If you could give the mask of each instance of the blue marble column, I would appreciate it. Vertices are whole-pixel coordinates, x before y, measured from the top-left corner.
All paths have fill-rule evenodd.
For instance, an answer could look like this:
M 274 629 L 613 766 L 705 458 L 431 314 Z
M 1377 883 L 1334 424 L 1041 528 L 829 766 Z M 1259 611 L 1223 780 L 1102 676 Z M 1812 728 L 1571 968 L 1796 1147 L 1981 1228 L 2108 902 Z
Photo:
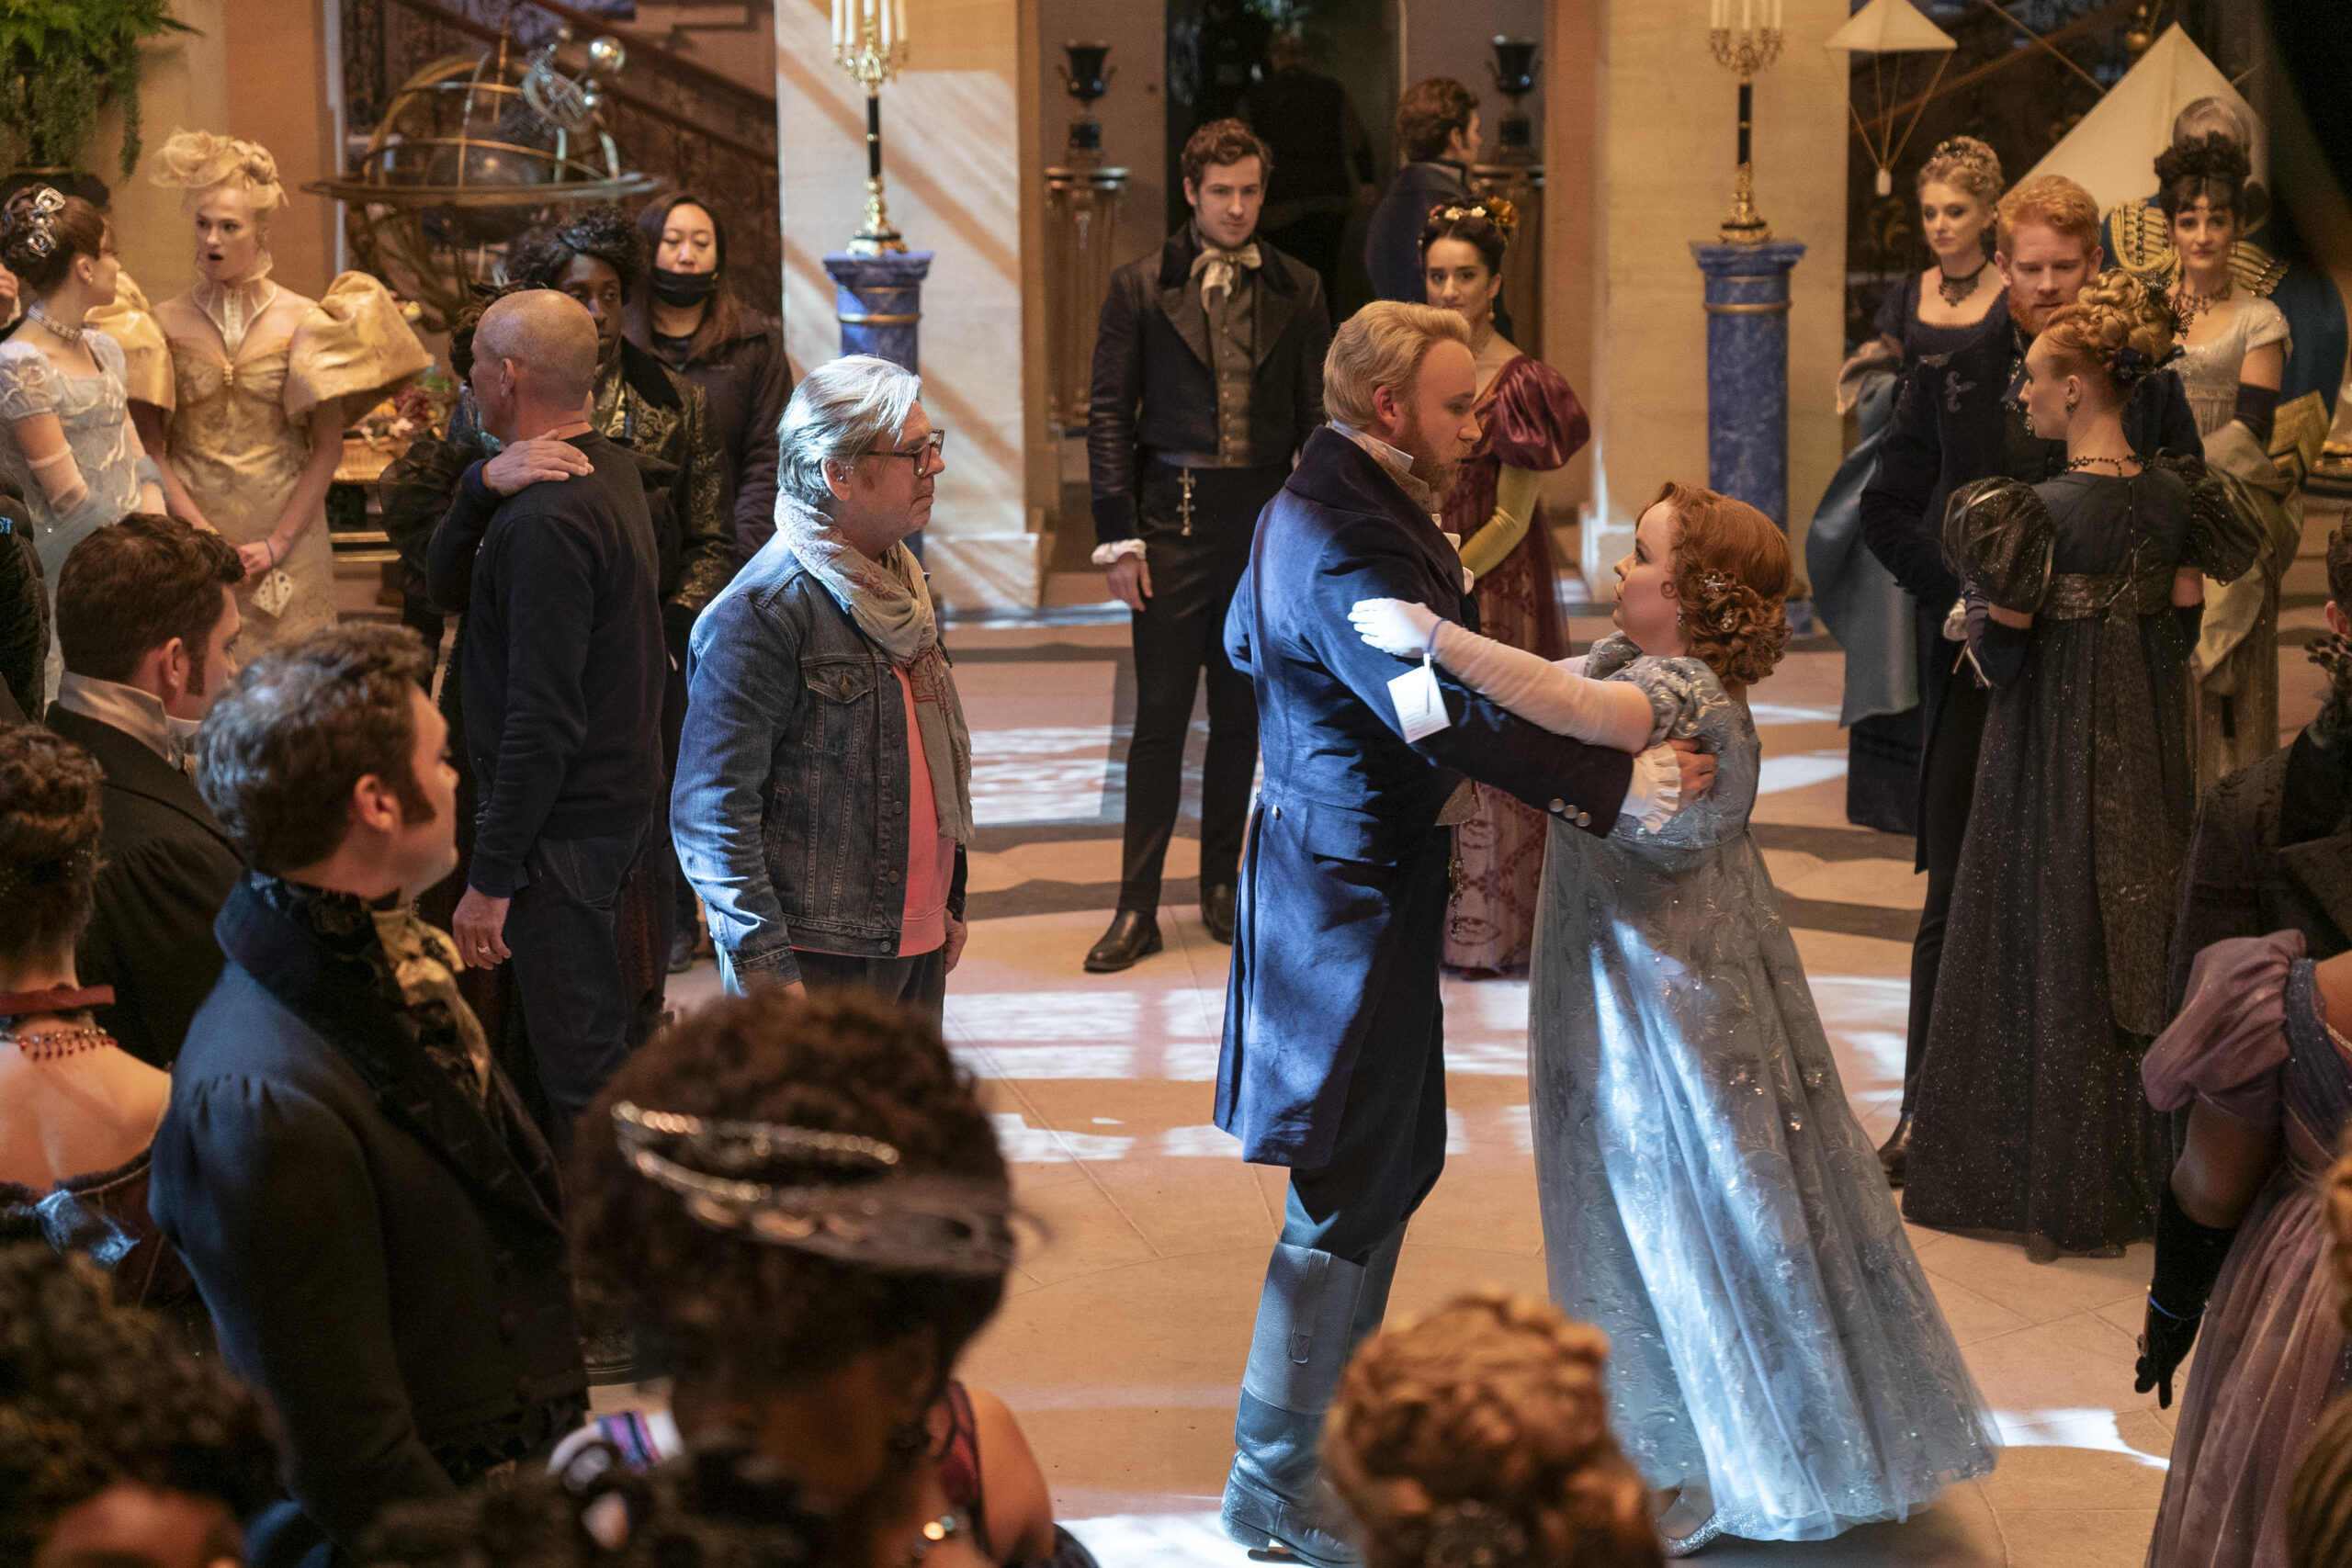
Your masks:
M 1786 530 L 1788 446 L 1788 319 L 1791 271 L 1807 248 L 1801 243 L 1777 242 L 1760 244 L 1692 243 L 1691 252 L 1704 276 L 1708 360 L 1709 487 L 1755 505 Z
M 935 253 L 924 251 L 890 253 L 872 257 L 829 252 L 823 258 L 824 268 L 836 283 L 836 309 L 843 355 L 869 355 L 888 359 L 919 375 L 918 348 L 922 286 Z

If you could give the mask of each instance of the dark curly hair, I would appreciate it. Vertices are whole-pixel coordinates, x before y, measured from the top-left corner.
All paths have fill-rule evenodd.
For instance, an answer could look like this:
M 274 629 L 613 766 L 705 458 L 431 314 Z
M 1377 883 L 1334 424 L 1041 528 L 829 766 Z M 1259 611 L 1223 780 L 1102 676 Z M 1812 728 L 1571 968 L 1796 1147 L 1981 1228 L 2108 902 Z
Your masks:
M 635 221 L 616 204 L 601 203 L 582 209 L 564 223 L 534 228 L 517 238 L 509 248 L 504 264 L 505 277 L 512 283 L 560 289 L 575 257 L 585 254 L 606 262 L 616 272 L 625 299 L 635 295 L 646 274 L 648 262 L 644 239 Z
M 2246 197 L 2253 166 L 2245 149 L 2226 133 L 2216 131 L 2175 142 L 2155 157 L 2154 171 L 2159 186 L 2156 200 L 2168 218 L 2175 218 L 2201 197 L 2230 211 L 2242 224 L 2251 220 Z
M 29 1563 L 58 1517 L 119 1482 L 221 1502 L 240 1519 L 251 1516 L 277 1495 L 277 1461 L 268 1413 L 260 1398 L 229 1375 L 217 1360 L 195 1358 L 175 1343 L 162 1320 L 115 1301 L 108 1278 L 79 1256 L 61 1256 L 40 1242 L 0 1247 L 0 1562 Z
M 78 256 L 100 256 L 112 247 L 112 231 L 98 209 L 78 196 L 62 196 L 62 208 L 44 214 L 39 208 L 43 195 L 58 195 L 51 187 L 35 184 L 14 192 L 0 209 L 0 262 L 15 274 L 28 296 L 45 297 L 63 282 Z
M 1419 253 L 1425 261 L 1431 245 L 1442 239 L 1460 239 L 1476 247 L 1490 272 L 1500 273 L 1507 247 L 1519 221 L 1516 209 L 1508 201 L 1494 197 L 1442 203 L 1431 207 L 1419 239 Z
M 198 736 L 203 760 L 197 782 L 204 799 L 253 867 L 273 875 L 308 865 L 332 854 L 348 832 L 352 791 L 360 779 L 372 773 L 390 786 L 411 822 L 431 821 L 433 808 L 414 773 L 415 721 L 411 694 L 429 687 L 434 659 L 413 629 L 346 622 L 294 644 L 272 648 L 245 667 L 208 714 Z
M 1327 1418 L 1321 1450 L 1326 1472 L 1359 1523 L 1369 1568 L 1417 1568 L 1434 1563 L 1483 1563 L 1494 1568 L 1647 1568 L 1662 1560 L 1645 1485 L 1609 1430 L 1603 1379 L 1609 1342 L 1597 1328 L 1570 1321 L 1548 1304 L 1487 1290 L 1462 1296 L 1442 1309 L 1371 1338 L 1355 1353 Z
M 1769 675 L 1783 655 L 1790 634 L 1783 610 L 1792 573 L 1786 537 L 1771 520 L 1752 505 L 1713 491 L 1667 481 L 1653 504 L 1667 503 L 1675 518 L 1672 581 L 1690 654 L 1702 660 L 1726 686 L 1750 686 Z
M 553 286 L 540 283 L 512 282 L 478 291 L 451 321 L 449 356 L 451 371 L 460 382 L 469 383 L 473 359 L 474 338 L 482 316 L 492 304 L 514 294 Z
M 91 754 L 38 724 L 0 726 L 0 906 L 9 912 L 0 922 L 0 957 L 17 960 L 70 946 L 90 917 L 101 833 L 101 773 Z
M 796 998 L 769 987 L 708 1006 L 666 1032 L 624 1065 L 579 1125 L 567 1193 L 575 1261 L 582 1278 L 630 1300 L 639 1334 L 666 1356 L 678 1377 L 706 1386 L 776 1389 L 823 1376 L 861 1353 L 927 1329 L 936 1336 L 941 1377 L 1001 1302 L 1002 1274 L 969 1277 L 878 1270 L 708 1228 L 688 1215 L 677 1194 L 647 1179 L 625 1160 L 613 1133 L 612 1108 L 624 1100 L 648 1111 L 776 1123 L 878 1139 L 899 1151 L 899 1174 L 959 1178 L 1003 1193 L 1010 1183 L 990 1121 L 927 1018 L 856 990 Z
M 133 513 L 111 526 L 97 528 L 72 548 L 58 572 L 55 620 L 65 669 L 78 674 L 118 682 L 129 678 L 150 652 L 177 637 L 190 659 L 189 690 L 199 694 L 206 689 L 209 640 L 228 609 L 222 590 L 241 584 L 246 574 L 235 547 L 216 533 L 198 529 L 168 515 Z

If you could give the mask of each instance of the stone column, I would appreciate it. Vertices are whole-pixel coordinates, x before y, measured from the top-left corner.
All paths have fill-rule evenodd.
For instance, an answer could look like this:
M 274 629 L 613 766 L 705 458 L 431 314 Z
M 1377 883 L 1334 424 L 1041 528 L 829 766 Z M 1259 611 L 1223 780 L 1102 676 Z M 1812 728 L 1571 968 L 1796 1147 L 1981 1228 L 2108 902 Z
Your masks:
M 841 354 L 844 355 L 869 355 L 888 360 L 920 376 L 919 349 L 922 286 L 934 257 L 932 251 L 891 253 L 867 258 L 839 251 L 824 254 L 823 266 L 835 284 L 835 316 L 840 325 Z
M 1709 487 L 1758 507 L 1786 531 L 1788 520 L 1790 272 L 1806 251 L 1801 243 L 1775 242 L 1754 245 L 1692 243 L 1691 253 L 1705 278 Z

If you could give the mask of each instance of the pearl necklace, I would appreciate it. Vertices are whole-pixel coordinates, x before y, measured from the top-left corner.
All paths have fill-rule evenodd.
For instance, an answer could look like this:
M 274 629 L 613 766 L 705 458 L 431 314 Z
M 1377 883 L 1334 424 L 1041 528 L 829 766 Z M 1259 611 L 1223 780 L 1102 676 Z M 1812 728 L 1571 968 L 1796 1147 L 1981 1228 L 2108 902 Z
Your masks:
M 87 328 L 80 325 L 66 327 L 56 321 L 42 302 L 35 301 L 27 306 L 25 312 L 27 318 L 60 341 L 73 344 L 81 345 L 86 343 Z

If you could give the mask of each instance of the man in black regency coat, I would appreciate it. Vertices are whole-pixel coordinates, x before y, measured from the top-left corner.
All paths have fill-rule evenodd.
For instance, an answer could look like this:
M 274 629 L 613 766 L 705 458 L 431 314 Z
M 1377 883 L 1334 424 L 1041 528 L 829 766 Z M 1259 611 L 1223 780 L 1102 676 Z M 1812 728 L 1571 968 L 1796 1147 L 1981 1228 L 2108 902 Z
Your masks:
M 46 722 L 53 731 L 91 751 L 104 772 L 102 864 L 96 882 L 94 915 L 77 945 L 76 968 L 87 985 L 113 987 L 117 1002 L 101 1019 L 125 1050 L 155 1066 L 170 1068 L 191 1021 L 220 976 L 222 961 L 213 920 L 244 868 L 235 848 L 191 781 L 195 728 L 236 672 L 232 652 L 242 624 L 232 590 L 245 575 L 234 547 L 167 516 L 134 514 L 93 534 L 73 548 L 58 573 L 57 625 L 65 670 Z
M 2065 470 L 2065 442 L 2034 437 L 2020 402 L 2025 350 L 2048 322 L 2102 267 L 2097 206 L 2087 192 L 2064 176 L 2043 176 L 2015 186 L 1999 203 L 1995 262 L 2007 292 L 1988 312 L 1983 335 L 1950 355 L 1923 355 L 1906 373 L 1874 476 L 1860 500 L 1860 525 L 1866 546 L 1914 600 L 1926 742 L 1921 763 L 1917 865 L 1928 878 L 1914 946 L 1903 1103 L 1897 1128 L 1879 1152 L 1893 1186 L 1903 1183 L 1917 1090 L 1987 708 L 1987 693 L 1944 629 L 1963 586 L 1945 558 L 1941 537 L 1946 502 L 1955 489 L 1972 480 L 2005 475 L 2035 485 Z M 2202 457 L 2202 444 L 2177 375 L 2164 369 L 2143 378 L 2123 412 L 2124 431 L 2137 453 Z
M 1128 754 L 1121 893 L 1112 926 L 1084 960 L 1090 973 L 1122 971 L 1162 945 L 1157 920 L 1163 865 L 1181 807 L 1183 756 L 1197 688 L 1205 670 L 1209 733 L 1203 772 L 1198 886 L 1204 922 L 1216 941 L 1231 942 L 1236 875 L 1257 746 L 1256 707 L 1248 677 L 1234 669 L 1221 644 L 1222 628 L 1261 510 L 1287 479 L 1294 455 L 1322 419 L 1321 376 L 1330 329 L 1318 275 L 1255 235 L 1272 159 L 1263 143 L 1242 123 L 1227 118 L 1195 130 L 1182 152 L 1185 192 L 1195 214 L 1159 252 L 1118 270 L 1102 310 L 1092 372 L 1088 444 L 1096 552 L 1113 593 L 1132 610 L 1136 708 Z
M 261 656 L 214 706 L 202 733 L 201 790 L 254 868 L 232 893 L 216 927 L 228 964 L 187 1037 L 154 1145 L 151 1210 L 194 1274 L 231 1369 L 266 1393 L 278 1417 L 292 1506 L 269 1517 L 256 1561 L 329 1562 L 350 1551 L 386 1504 L 450 1496 L 510 1462 L 532 1462 L 585 1411 L 585 1388 L 553 1157 L 490 1054 L 481 1025 L 456 990 L 451 941 L 413 916 L 412 902 L 455 866 L 455 771 L 445 761 L 446 722 L 424 694 L 432 659 L 410 629 L 348 624 Z

